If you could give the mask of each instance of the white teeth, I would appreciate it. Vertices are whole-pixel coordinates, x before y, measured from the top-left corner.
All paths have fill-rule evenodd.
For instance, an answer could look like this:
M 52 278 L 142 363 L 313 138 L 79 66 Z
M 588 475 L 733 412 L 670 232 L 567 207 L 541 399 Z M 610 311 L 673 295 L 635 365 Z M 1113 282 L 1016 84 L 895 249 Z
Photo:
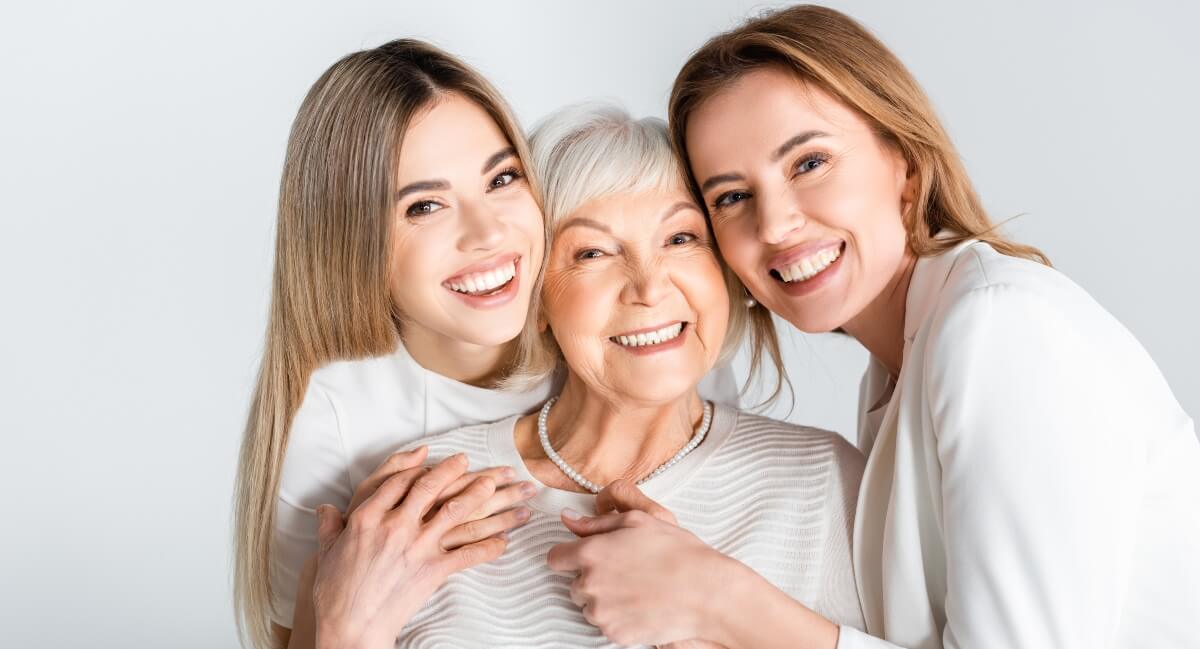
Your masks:
M 630 335 L 621 335 L 613 337 L 614 341 L 623 346 L 632 347 L 636 347 L 659 344 L 676 338 L 682 330 L 683 323 L 676 323 L 652 332 Z
M 775 269 L 785 282 L 806 281 L 820 273 L 840 257 L 841 251 L 839 247 L 824 249 L 786 267 Z
M 457 292 L 472 294 L 486 293 L 506 284 L 515 276 L 515 260 L 501 267 L 487 271 L 454 278 L 454 280 L 446 282 L 447 286 Z

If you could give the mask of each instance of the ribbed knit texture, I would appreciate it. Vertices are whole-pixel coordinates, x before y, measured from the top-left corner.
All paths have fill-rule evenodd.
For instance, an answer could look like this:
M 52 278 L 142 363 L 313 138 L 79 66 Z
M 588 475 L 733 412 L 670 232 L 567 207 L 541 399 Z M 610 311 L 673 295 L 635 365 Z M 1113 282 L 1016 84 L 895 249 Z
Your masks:
M 864 462 L 858 451 L 836 434 L 788 424 L 716 406 L 710 437 L 681 462 L 642 487 L 645 492 L 674 513 L 681 525 L 718 550 L 743 562 L 786 592 L 836 623 L 864 627 L 853 577 L 850 550 L 852 519 Z M 567 505 L 588 514 L 594 511 L 592 495 L 545 488 L 530 504 L 534 511 L 529 523 L 512 532 L 508 550 L 498 561 L 453 575 L 405 629 L 397 647 L 614 647 L 584 617 L 568 596 L 571 576 L 553 573 L 545 564 L 551 546 L 577 538 L 560 523 L 559 512 Z M 532 480 L 516 453 L 512 435 L 517 416 L 493 424 L 469 427 L 423 440 L 435 460 L 466 451 L 474 469 L 498 465 L 513 465 L 521 479 Z

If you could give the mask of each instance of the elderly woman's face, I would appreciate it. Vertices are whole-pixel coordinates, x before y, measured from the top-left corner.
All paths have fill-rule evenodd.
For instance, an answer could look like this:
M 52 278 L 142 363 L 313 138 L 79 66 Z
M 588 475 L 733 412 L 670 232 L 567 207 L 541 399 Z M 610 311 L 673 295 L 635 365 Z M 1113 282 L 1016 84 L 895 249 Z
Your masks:
M 572 372 L 594 389 L 623 400 L 657 403 L 673 400 L 693 389 L 718 358 L 728 323 L 729 304 L 723 277 L 703 215 L 682 186 L 673 190 L 607 197 L 591 201 L 567 217 L 557 227 L 544 280 L 543 312 Z

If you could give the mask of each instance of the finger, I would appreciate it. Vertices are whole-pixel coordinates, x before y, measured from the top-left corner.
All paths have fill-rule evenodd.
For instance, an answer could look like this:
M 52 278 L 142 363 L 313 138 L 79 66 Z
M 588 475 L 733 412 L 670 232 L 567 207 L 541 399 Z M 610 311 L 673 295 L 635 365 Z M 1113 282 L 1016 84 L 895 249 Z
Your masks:
M 624 479 L 620 479 L 613 482 L 603 489 L 597 497 L 596 504 L 596 513 L 601 514 L 612 512 L 624 512 L 634 510 L 640 510 L 671 524 L 677 524 L 675 517 L 671 512 L 644 494 L 633 482 Z
M 347 509 L 347 513 L 352 512 L 367 498 L 378 489 L 381 484 L 392 475 L 420 467 L 427 457 L 428 451 L 428 446 L 422 446 L 415 449 L 394 453 L 390 455 L 369 475 L 358 485 Z
M 441 567 L 446 575 L 495 560 L 502 555 L 507 546 L 508 540 L 506 535 L 500 535 L 461 547 L 445 554 L 441 560 Z
M 435 500 L 434 509 L 438 508 L 441 504 L 464 491 L 476 479 L 482 477 L 489 477 L 498 487 L 506 487 L 511 486 L 516 477 L 516 472 L 510 467 L 493 467 L 475 472 L 468 472 L 456 480 L 442 492 L 440 496 Z M 479 518 L 508 507 L 503 507 L 479 514 Z
M 490 478 L 477 478 L 464 492 L 445 502 L 425 526 L 425 533 L 438 541 L 451 529 L 470 520 L 470 516 L 474 512 L 495 493 L 495 484 Z
M 459 453 L 440 462 L 415 480 L 399 508 L 402 515 L 410 520 L 421 521 L 432 506 L 434 502 L 448 486 L 464 474 L 468 466 L 468 460 L 465 454 Z
M 582 551 L 585 540 L 578 540 L 554 545 L 547 554 L 547 566 L 552 570 L 558 572 L 577 572 L 583 568 Z
M 600 516 L 585 516 L 569 508 L 561 511 L 561 518 L 565 526 L 573 533 L 582 538 L 613 531 L 626 526 L 626 514 L 610 513 Z
M 535 485 L 530 482 L 522 482 L 502 488 L 498 488 L 494 494 L 490 497 L 477 509 L 468 516 L 466 520 L 478 520 L 512 508 L 533 497 L 537 492 Z
M 451 529 L 441 537 L 441 548 L 447 551 L 476 542 L 523 525 L 528 522 L 532 511 L 525 507 L 520 507 L 481 519 L 468 521 Z
M 316 510 L 318 522 L 318 543 L 321 555 L 325 553 L 333 546 L 344 526 L 344 521 L 340 512 L 331 505 L 321 505 Z
M 349 514 L 346 518 L 351 519 L 356 517 L 377 519 L 381 518 L 407 500 L 407 496 L 418 480 L 429 472 L 423 467 L 416 467 L 393 475 L 384 480 L 377 490 L 366 498 L 357 509 Z

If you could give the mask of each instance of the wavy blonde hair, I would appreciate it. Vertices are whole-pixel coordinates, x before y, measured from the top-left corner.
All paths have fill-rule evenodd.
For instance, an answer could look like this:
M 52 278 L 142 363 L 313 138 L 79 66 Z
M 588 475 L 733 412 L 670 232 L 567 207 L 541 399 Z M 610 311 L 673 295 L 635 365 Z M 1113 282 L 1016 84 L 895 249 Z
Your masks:
M 1001 253 L 1049 265 L 1049 260 L 1039 249 L 1007 239 L 988 216 L 949 137 L 915 78 L 886 46 L 852 18 L 831 8 L 802 5 L 764 14 L 732 30 L 713 37 L 689 58 L 676 78 L 669 102 L 669 120 L 674 148 L 688 174 L 692 191 L 704 206 L 686 151 L 686 132 L 690 115 L 705 101 L 731 85 L 748 72 L 773 65 L 786 70 L 805 83 L 822 90 L 855 111 L 873 128 L 877 137 L 900 150 L 917 179 L 917 198 L 906 219 L 907 244 L 916 256 L 937 255 L 968 239 L 983 240 Z M 752 374 L 765 352 L 778 367 L 783 363 L 770 311 L 761 307 L 751 311 Z
M 450 55 L 422 41 L 403 39 L 341 58 L 318 79 L 304 99 L 291 130 L 281 179 L 272 291 L 265 347 L 241 448 L 235 492 L 234 597 L 239 633 L 253 647 L 271 647 L 270 549 L 280 477 L 290 426 L 314 370 L 331 361 L 390 354 L 399 342 L 399 314 L 390 297 L 387 284 L 398 156 L 405 131 L 412 118 L 450 92 L 474 101 L 492 117 L 525 163 L 529 158 L 527 145 L 513 113 L 497 91 L 477 72 Z M 528 325 L 518 340 L 514 364 L 520 364 L 538 332 Z

